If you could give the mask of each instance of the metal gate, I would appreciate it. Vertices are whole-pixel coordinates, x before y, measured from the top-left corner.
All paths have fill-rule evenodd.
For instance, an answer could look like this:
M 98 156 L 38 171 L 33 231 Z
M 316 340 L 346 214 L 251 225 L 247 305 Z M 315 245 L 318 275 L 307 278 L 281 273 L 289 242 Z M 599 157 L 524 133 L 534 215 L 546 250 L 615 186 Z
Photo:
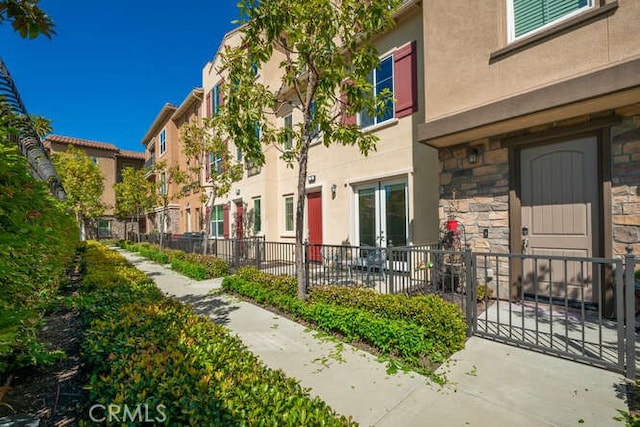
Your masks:
M 600 367 L 625 374 L 627 378 L 635 379 L 636 359 L 635 303 L 635 287 L 634 272 L 637 259 L 629 253 L 623 259 L 589 258 L 549 255 L 482 253 L 465 252 L 466 281 L 474 286 L 467 286 L 466 311 L 470 334 Z

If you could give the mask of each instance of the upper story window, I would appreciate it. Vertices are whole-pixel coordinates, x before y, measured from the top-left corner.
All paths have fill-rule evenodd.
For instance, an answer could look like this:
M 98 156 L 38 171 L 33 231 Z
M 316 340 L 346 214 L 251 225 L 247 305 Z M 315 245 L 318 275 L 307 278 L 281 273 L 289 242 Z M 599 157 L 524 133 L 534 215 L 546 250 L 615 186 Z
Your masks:
M 287 131 L 287 134 L 284 143 L 284 147 L 282 147 L 286 150 L 291 150 L 292 148 L 293 140 L 291 132 L 292 132 L 293 128 L 293 121 L 292 114 L 288 114 L 288 115 L 284 117 L 283 122 L 284 127 Z
M 222 95 L 222 90 L 221 83 L 217 83 L 206 96 L 206 116 L 211 117 L 219 113 L 220 109 L 223 104 Z
M 160 176 L 160 189 L 159 187 L 160 195 L 164 196 L 168 194 L 168 188 L 166 178 L 166 173 L 164 172 L 162 172 Z
M 388 89 L 393 95 L 394 89 L 393 56 L 388 56 L 380 61 L 380 65 L 369 74 L 369 81 L 373 86 L 373 97 L 376 98 L 384 89 Z M 394 110 L 393 99 L 389 98 L 386 102 L 384 111 L 380 110 L 375 116 L 371 116 L 365 111 L 360 112 L 359 117 L 360 126 L 364 128 L 378 124 L 391 119 L 394 117 Z
M 159 139 L 159 149 L 160 155 L 164 154 L 166 151 L 166 129 L 164 129 L 160 132 Z
M 222 174 L 223 171 L 223 167 L 222 156 L 217 156 L 213 153 L 209 153 L 209 170 L 211 174 L 216 176 Z
M 508 27 L 509 35 L 509 40 L 513 41 L 519 38 L 545 28 L 579 13 L 592 7 L 595 0 L 507 0 Z

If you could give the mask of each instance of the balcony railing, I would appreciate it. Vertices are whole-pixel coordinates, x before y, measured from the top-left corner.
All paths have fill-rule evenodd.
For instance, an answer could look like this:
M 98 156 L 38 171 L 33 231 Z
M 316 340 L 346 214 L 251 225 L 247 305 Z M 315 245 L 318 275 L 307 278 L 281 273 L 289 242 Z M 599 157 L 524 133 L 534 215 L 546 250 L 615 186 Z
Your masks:
M 149 159 L 145 161 L 144 166 L 145 171 L 149 172 L 154 168 L 155 162 L 155 155 L 152 155 Z

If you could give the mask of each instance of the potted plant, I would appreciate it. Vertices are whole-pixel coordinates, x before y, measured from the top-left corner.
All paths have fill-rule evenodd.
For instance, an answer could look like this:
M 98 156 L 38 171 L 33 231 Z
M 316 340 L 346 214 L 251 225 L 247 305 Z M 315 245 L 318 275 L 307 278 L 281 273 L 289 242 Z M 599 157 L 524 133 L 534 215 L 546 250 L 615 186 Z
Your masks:
M 448 231 L 456 231 L 458 228 L 458 221 L 456 217 L 456 214 L 458 210 L 458 206 L 456 198 L 456 189 L 452 189 L 452 197 L 446 225 Z

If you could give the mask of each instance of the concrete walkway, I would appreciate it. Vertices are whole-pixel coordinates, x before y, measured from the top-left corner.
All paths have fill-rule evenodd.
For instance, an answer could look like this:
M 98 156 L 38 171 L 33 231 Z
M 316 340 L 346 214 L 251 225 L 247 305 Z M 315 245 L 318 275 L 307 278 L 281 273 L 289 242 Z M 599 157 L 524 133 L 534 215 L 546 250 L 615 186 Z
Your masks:
M 253 305 L 226 295 L 208 295 L 209 290 L 221 288 L 221 278 L 198 282 L 134 255 L 121 251 L 135 266 L 149 275 L 163 291 L 179 300 L 192 305 L 196 311 L 227 327 L 233 334 L 237 334 L 252 352 L 271 368 L 281 369 L 289 376 L 297 379 L 339 413 L 351 416 L 363 426 L 595 426 L 623 425 L 613 420 L 617 409 L 628 410 L 624 398 L 624 379 L 619 375 L 607 371 L 477 338 L 471 338 L 463 351 L 456 353 L 449 364 L 440 368 L 450 381 L 444 388 L 430 383 L 426 378 L 414 373 L 387 374 L 385 366 L 368 353 L 319 335 L 296 323 Z

